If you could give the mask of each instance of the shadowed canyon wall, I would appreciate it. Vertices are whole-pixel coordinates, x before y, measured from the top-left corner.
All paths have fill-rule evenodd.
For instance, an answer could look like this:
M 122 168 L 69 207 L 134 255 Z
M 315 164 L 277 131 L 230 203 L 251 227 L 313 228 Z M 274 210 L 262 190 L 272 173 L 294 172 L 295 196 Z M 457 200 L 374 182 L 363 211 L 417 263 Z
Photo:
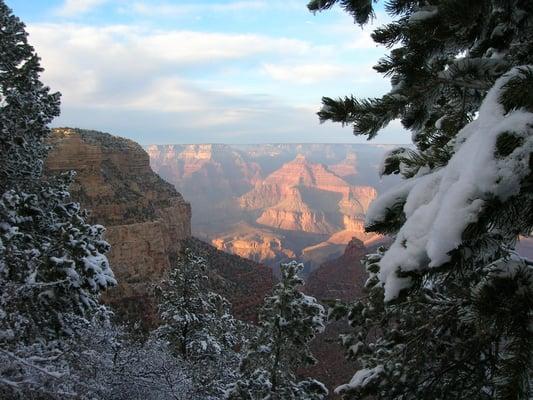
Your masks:
M 337 300 L 349 302 L 363 295 L 364 285 L 367 278 L 366 272 L 360 261 L 368 251 L 361 240 L 353 238 L 346 247 L 343 255 L 336 259 L 324 263 L 310 274 L 303 289 L 306 293 L 315 297 L 320 301 Z M 350 328 L 346 321 L 330 321 L 326 327 L 325 331 L 319 334 L 311 344 L 312 352 L 319 361 L 316 365 L 301 371 L 304 376 L 311 376 L 325 383 L 330 390 L 329 398 L 334 399 L 341 398 L 332 392 L 334 388 L 349 381 L 357 369 L 357 362 L 345 359 L 345 350 L 339 342 L 339 335 L 350 332 Z

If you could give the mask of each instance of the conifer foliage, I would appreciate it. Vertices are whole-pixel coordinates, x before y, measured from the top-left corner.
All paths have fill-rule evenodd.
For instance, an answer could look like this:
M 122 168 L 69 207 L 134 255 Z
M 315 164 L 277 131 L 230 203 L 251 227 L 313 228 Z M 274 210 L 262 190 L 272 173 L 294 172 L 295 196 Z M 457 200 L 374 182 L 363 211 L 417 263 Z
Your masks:
M 67 174 L 45 181 L 42 176 L 42 167 L 47 148 L 44 141 L 49 134 L 48 124 L 59 114 L 59 93 L 52 94 L 39 80 L 41 69 L 37 55 L 28 43 L 24 25 L 1 0 L 0 2 L 0 354 L 2 367 L 0 378 L 0 398 L 14 397 L 31 398 L 32 390 L 44 390 L 40 377 L 59 380 L 61 373 L 51 370 L 50 364 L 66 366 L 57 362 L 65 352 L 60 339 L 74 334 L 85 325 L 89 316 L 100 308 L 98 301 L 99 293 L 116 283 L 105 255 L 110 246 L 101 238 L 105 228 L 86 224 L 84 213 L 78 204 L 69 201 L 68 187 L 73 175 Z
M 241 364 L 241 378 L 228 390 L 227 399 L 236 400 L 257 400 L 262 399 L 283 400 L 325 399 L 328 392 L 322 383 L 312 379 L 306 379 L 299 381 L 295 374 L 297 368 L 314 364 L 315 360 L 309 350 L 309 342 L 324 328 L 325 310 L 314 298 L 301 293 L 298 289 L 304 282 L 297 274 L 304 268 L 302 264 L 292 262 L 281 266 L 282 280 L 274 289 L 273 296 L 267 297 L 259 315 L 260 328 L 256 336 L 252 339 L 246 356 Z
M 219 398 L 226 383 L 235 379 L 234 372 L 239 362 L 239 357 L 233 348 L 242 341 L 243 324 L 233 318 L 228 301 L 220 295 L 209 290 L 208 281 L 208 265 L 205 259 L 197 255 L 187 247 L 183 252 L 177 264 L 170 272 L 168 280 L 161 286 L 160 316 L 163 324 L 158 330 L 158 335 L 167 340 L 176 355 L 188 366 L 194 390 L 199 399 Z
M 369 210 L 365 224 L 368 231 L 392 235 L 395 239 L 390 248 L 367 258 L 366 263 L 370 278 L 367 283 L 368 297 L 348 307 L 338 307 L 335 313 L 346 314 L 355 330 L 342 338 L 351 356 L 358 358 L 362 365 L 350 382 L 336 389 L 348 398 L 423 399 L 529 399 L 532 395 L 533 332 L 530 327 L 533 310 L 533 263 L 517 255 L 514 250 L 519 235 L 529 235 L 533 226 L 533 96 L 533 3 L 524 0 L 490 1 L 439 0 L 435 1 L 392 0 L 384 2 L 385 9 L 395 20 L 372 33 L 373 40 L 391 49 L 389 55 L 378 62 L 374 69 L 391 78 L 392 90 L 381 98 L 359 99 L 352 96 L 341 99 L 324 98 L 319 118 L 353 125 L 355 133 L 374 138 L 384 126 L 397 119 L 410 131 L 416 148 L 401 148 L 390 151 L 381 168 L 382 174 L 401 174 L 404 182 L 378 197 Z M 375 16 L 374 1 L 313 0 L 308 7 L 313 11 L 320 11 L 339 3 L 362 25 Z
M 208 270 L 207 261 L 202 257 L 195 255 L 193 251 L 187 248 L 175 267 L 170 271 L 169 278 L 163 285 L 161 289 L 160 315 L 164 324 L 159 330 L 173 343 L 177 353 L 184 359 L 216 355 L 236 345 L 238 341 L 238 323 L 231 314 L 229 302 L 221 296 L 209 290 L 208 283 Z

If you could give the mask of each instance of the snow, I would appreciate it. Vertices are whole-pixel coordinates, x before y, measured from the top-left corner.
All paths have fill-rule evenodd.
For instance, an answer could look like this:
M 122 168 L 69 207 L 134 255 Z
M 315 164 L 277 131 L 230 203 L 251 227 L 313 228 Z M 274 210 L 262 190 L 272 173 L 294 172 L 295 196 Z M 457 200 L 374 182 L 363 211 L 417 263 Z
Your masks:
M 403 202 L 414 185 L 416 184 L 417 178 L 412 178 L 401 183 L 385 192 L 373 201 L 370 205 L 365 218 L 365 226 L 370 226 L 384 219 L 387 214 L 387 209 L 392 208 L 395 204 Z
M 521 180 L 529 173 L 529 155 L 533 150 L 533 137 L 530 126 L 533 122 L 533 114 L 523 110 L 514 110 L 506 114 L 498 100 L 503 86 L 512 77 L 520 73 L 520 68 L 515 68 L 499 79 L 488 93 L 480 108 L 478 118 L 463 128 L 454 143 L 455 153 L 446 166 L 431 172 L 423 171 L 382 195 L 372 204 L 366 218 L 366 225 L 370 226 L 384 220 L 388 210 L 396 204 L 402 204 L 406 220 L 390 248 L 381 260 L 379 277 L 384 286 L 386 302 L 396 298 L 402 289 L 409 287 L 410 278 L 399 278 L 397 271 L 414 271 L 440 266 L 450 260 L 449 253 L 461 245 L 463 232 L 468 225 L 475 222 L 487 201 L 495 197 L 503 202 L 519 192 Z M 522 144 L 506 157 L 496 157 L 496 142 L 499 134 L 510 132 L 522 138 Z
M 357 371 L 348 384 L 341 385 L 335 389 L 335 393 L 339 394 L 348 390 L 355 389 L 359 387 L 363 387 L 377 378 L 384 372 L 384 367 L 380 365 L 370 369 L 365 368 Z
M 427 7 L 422 7 L 417 11 L 413 13 L 409 16 L 409 21 L 410 23 L 415 22 L 420 22 L 430 18 L 432 18 L 438 15 L 438 7 L 436 6 L 425 6 Z
M 408 159 L 410 154 L 412 150 L 406 147 L 396 147 L 386 152 L 383 156 L 379 165 L 378 173 L 381 178 L 386 174 L 386 170 L 389 163 L 389 159 L 394 159 L 403 158 Z M 408 165 L 402 161 L 399 164 L 398 168 L 400 174 L 405 176 L 411 172 Z
M 435 122 L 435 128 L 440 130 L 441 128 L 442 130 L 442 123 L 444 122 L 445 118 L 445 116 L 444 116 L 440 118 Z
M 113 273 L 109 266 L 108 260 L 106 256 L 102 254 L 98 253 L 94 255 L 89 255 L 83 258 L 84 265 L 86 271 L 90 271 L 94 274 L 92 279 L 91 286 L 95 287 L 95 284 L 102 288 L 107 288 L 105 287 L 116 285 L 116 281 Z

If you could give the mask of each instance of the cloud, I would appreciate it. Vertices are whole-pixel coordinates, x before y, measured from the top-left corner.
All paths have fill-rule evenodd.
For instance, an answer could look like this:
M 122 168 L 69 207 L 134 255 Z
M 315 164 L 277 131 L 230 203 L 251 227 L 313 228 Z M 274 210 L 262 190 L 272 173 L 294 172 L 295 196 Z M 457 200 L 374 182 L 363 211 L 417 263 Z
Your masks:
M 369 82 L 376 79 L 376 73 L 372 68 L 372 63 L 353 65 L 317 63 L 312 63 L 310 64 L 264 64 L 262 68 L 262 72 L 275 80 L 301 85 L 309 85 L 331 81 L 340 81 L 348 83 L 354 83 Z
M 340 64 L 313 63 L 311 64 L 265 64 L 262 68 L 262 72 L 275 80 L 301 85 L 309 85 L 331 81 L 341 81 L 347 83 L 353 83 L 368 82 L 376 79 L 376 73 L 372 68 L 371 64 L 346 65 Z
M 301 84 L 309 84 L 317 82 L 341 77 L 347 74 L 348 68 L 342 66 L 330 64 L 313 64 L 291 65 L 285 65 L 265 64 L 262 71 L 275 80 L 286 81 Z
M 264 1 L 233 1 L 235 2 L 223 3 L 213 3 L 209 4 L 203 3 L 186 3 L 180 4 L 160 3 L 158 4 L 142 2 L 135 2 L 128 10 L 140 15 L 153 17 L 158 16 L 170 17 L 175 16 L 183 16 L 189 14 L 231 12 L 257 10 L 266 9 L 268 4 Z
M 43 81 L 54 90 L 62 91 L 62 115 L 54 124 L 98 129 L 129 137 L 142 142 L 197 142 L 341 141 L 342 136 L 349 142 L 351 133 L 335 125 L 319 125 L 315 114 L 320 105 L 320 95 L 327 94 L 325 88 L 313 86 L 327 80 L 327 89 L 339 75 L 361 75 L 356 68 L 340 64 L 316 62 L 336 50 L 325 46 L 316 46 L 304 40 L 256 34 L 241 34 L 202 32 L 185 30 L 163 30 L 144 26 L 124 25 L 93 26 L 80 24 L 42 24 L 28 25 L 31 41 L 41 57 L 44 69 Z M 302 108 L 301 102 L 289 98 L 294 94 L 313 107 Z M 340 93 L 344 95 L 346 79 L 340 79 Z M 291 84 L 303 84 L 308 85 L 295 90 Z
M 160 31 L 122 25 L 99 27 L 70 24 L 38 24 L 28 26 L 32 41 L 43 61 L 45 81 L 55 89 L 64 92 L 64 101 L 74 105 L 92 103 L 107 107 L 128 104 L 145 104 L 167 108 L 170 102 L 194 103 L 184 97 L 183 90 L 189 90 L 192 85 L 182 90 L 184 80 L 176 77 L 193 74 L 198 69 L 210 69 L 214 74 L 229 62 L 262 58 L 302 55 L 314 52 L 312 46 L 307 42 L 286 38 L 279 38 L 250 34 L 207 33 L 188 31 Z M 169 99 L 169 92 L 174 92 L 174 100 Z
M 225 13 L 266 11 L 276 9 L 285 11 L 292 10 L 306 10 L 305 4 L 298 0 L 236 0 L 222 2 L 218 1 L 208 2 L 179 2 L 182 4 L 178 4 L 167 2 L 158 2 L 137 1 L 127 7 L 122 7 L 120 10 L 124 13 L 132 13 L 147 17 L 178 17 L 187 16 L 193 14 L 199 15 Z
M 106 0 L 65 0 L 63 4 L 56 10 L 56 14 L 61 16 L 70 17 L 75 16 L 86 13 L 92 10 L 97 7 L 102 5 L 108 1 Z

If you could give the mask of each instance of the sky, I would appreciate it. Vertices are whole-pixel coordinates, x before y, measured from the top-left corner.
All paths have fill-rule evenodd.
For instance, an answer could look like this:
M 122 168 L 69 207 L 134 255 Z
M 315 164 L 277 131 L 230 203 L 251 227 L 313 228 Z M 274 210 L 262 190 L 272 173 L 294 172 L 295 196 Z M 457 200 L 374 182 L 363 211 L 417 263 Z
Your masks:
M 62 114 L 52 125 L 100 130 L 130 138 L 142 144 L 193 143 L 276 143 L 280 142 L 349 143 L 366 142 L 366 138 L 352 135 L 352 128 L 330 123 L 320 124 L 316 113 L 320 108 L 322 96 L 335 97 L 353 94 L 357 97 L 379 97 L 390 89 L 389 81 L 371 68 L 388 51 L 372 42 L 370 35 L 373 28 L 389 21 L 388 17 L 379 9 L 373 26 L 362 28 L 354 24 L 353 19 L 338 7 L 325 12 L 313 14 L 308 11 L 304 0 L 5 0 L 9 7 L 26 23 L 31 42 L 42 59 L 44 83 L 62 94 Z M 395 120 L 371 143 L 408 143 L 410 137 Z

